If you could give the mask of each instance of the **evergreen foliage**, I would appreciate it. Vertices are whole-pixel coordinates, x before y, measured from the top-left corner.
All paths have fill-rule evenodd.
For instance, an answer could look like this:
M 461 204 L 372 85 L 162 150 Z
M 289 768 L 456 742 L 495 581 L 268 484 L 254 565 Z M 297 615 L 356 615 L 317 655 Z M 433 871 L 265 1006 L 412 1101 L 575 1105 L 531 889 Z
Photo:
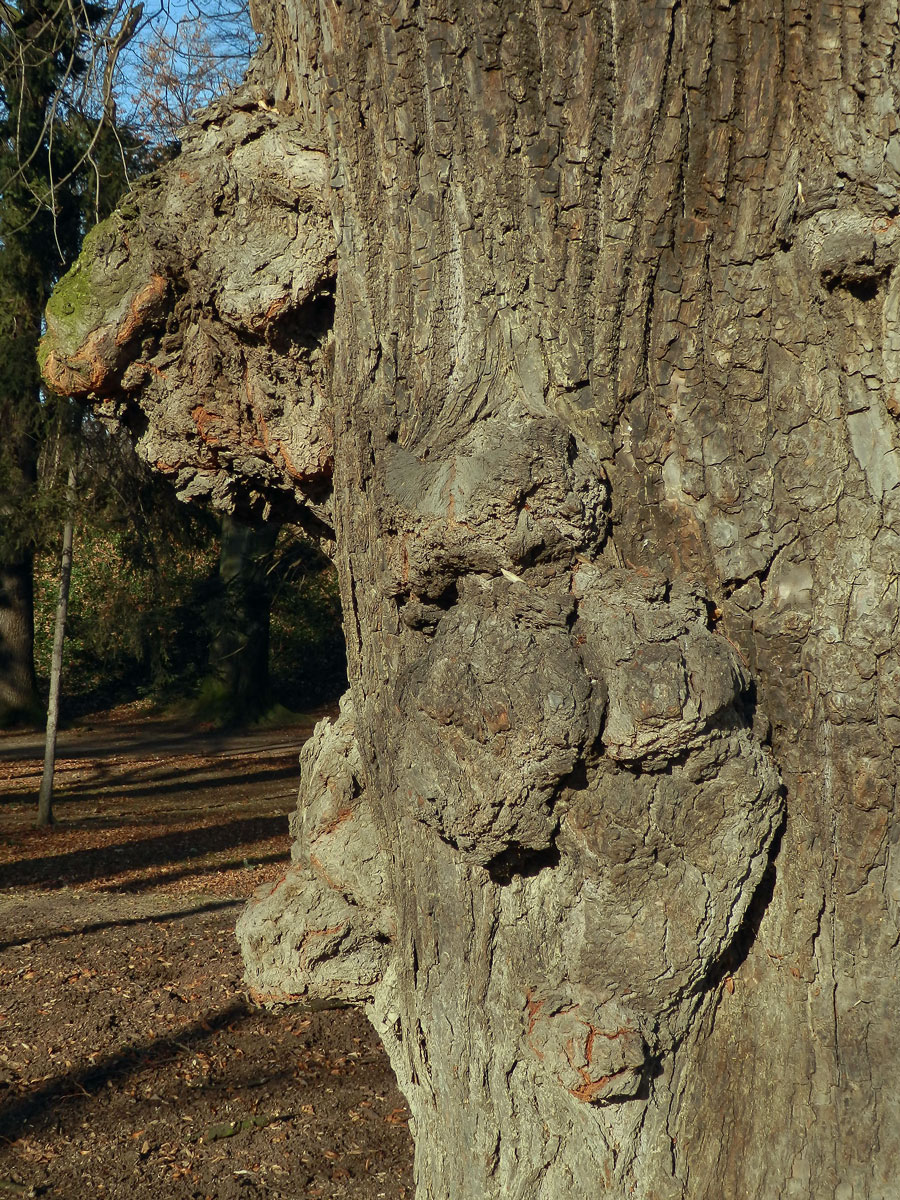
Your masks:
M 164 707 L 183 702 L 198 719 L 235 720 L 229 693 L 216 682 L 214 657 L 221 601 L 218 529 L 204 511 L 151 491 L 155 481 L 143 478 L 140 488 L 146 525 L 123 519 L 110 507 L 103 519 L 79 520 L 69 608 L 64 718 L 142 697 Z M 270 596 L 270 701 L 298 711 L 336 698 L 346 686 L 345 654 L 335 571 L 309 541 L 284 527 L 268 566 Z M 39 679 L 48 678 L 56 599 L 59 552 L 56 544 L 38 555 L 35 574 L 36 639 L 35 656 Z
M 39 485 L 40 454 L 52 431 L 59 451 L 61 435 L 73 423 L 65 402 L 42 394 L 36 355 L 46 301 L 53 284 L 75 259 L 85 227 L 110 212 L 125 186 L 129 167 L 140 169 L 147 157 L 138 141 L 112 125 L 109 93 L 98 79 L 97 43 L 107 46 L 107 68 L 140 13 L 131 8 L 113 35 L 115 10 L 96 4 L 43 3 L 39 0 L 0 3 L 0 725 L 19 718 L 34 719 L 38 706 L 32 661 L 33 625 L 32 557 L 47 529 L 47 516 L 62 505 L 60 493 Z
M 139 463 L 129 442 L 68 401 L 42 392 L 36 358 L 46 302 L 55 283 L 76 259 L 87 229 L 110 214 L 132 177 L 173 151 L 177 130 L 191 110 L 237 82 L 253 39 L 244 3 L 218 0 L 200 12 L 187 5 L 177 26 L 161 3 L 126 47 L 126 35 L 141 19 L 140 7 L 123 0 L 102 4 L 0 0 L 0 726 L 17 717 L 40 718 L 36 680 L 46 681 L 58 584 L 59 539 L 67 508 L 65 481 L 69 461 L 77 461 L 78 508 L 67 639 L 66 714 L 144 695 L 164 703 L 193 692 L 215 720 L 245 719 L 262 711 L 272 699 L 296 708 L 336 696 L 346 676 L 335 577 L 310 545 L 283 530 L 276 548 L 229 579 L 220 559 L 221 522 L 203 511 L 177 502 L 170 484 Z M 245 660 L 263 664 L 265 648 L 271 649 L 272 688 L 263 669 L 236 670 Z M 115 90 L 129 124 L 117 121 L 113 93 L 115 55 L 121 50 Z M 8 624 L 27 629 L 14 648 Z M 256 651 L 246 630 L 259 625 Z
M 55 282 L 77 256 L 85 229 L 111 212 L 126 186 L 128 170 L 141 170 L 150 162 L 141 142 L 111 125 L 103 112 L 93 115 L 80 86 L 90 68 L 84 54 L 93 28 L 106 18 L 109 10 L 97 4 L 79 5 L 83 23 L 79 26 L 67 5 L 22 0 L 0 6 L 0 513 L 0 555 L 34 543 L 40 526 L 41 502 L 36 493 L 38 459 L 49 430 L 66 423 L 57 400 L 42 394 L 36 355 L 46 301 Z

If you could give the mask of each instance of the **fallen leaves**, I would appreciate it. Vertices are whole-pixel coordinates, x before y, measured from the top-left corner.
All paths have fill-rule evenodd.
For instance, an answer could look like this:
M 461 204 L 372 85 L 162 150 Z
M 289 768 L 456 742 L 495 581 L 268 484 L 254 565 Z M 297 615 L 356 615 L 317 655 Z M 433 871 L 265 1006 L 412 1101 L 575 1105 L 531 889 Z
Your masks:
M 253 1010 L 242 1000 L 241 964 L 231 930 L 241 901 L 269 874 L 278 875 L 288 854 L 287 810 L 293 806 L 298 742 L 242 756 L 126 754 L 84 758 L 64 778 L 58 825 L 43 834 L 31 829 L 33 800 L 26 788 L 29 767 L 11 773 L 0 848 L 0 1029 L 0 1177 L 26 1190 L 0 1194 L 73 1196 L 92 1191 L 111 1200 L 176 1200 L 233 1195 L 228 1188 L 251 1183 L 271 1196 L 316 1194 L 335 1200 L 411 1196 L 411 1149 L 400 1100 L 382 1052 L 366 1023 L 352 1011 L 301 1016 L 289 1009 L 276 1017 Z

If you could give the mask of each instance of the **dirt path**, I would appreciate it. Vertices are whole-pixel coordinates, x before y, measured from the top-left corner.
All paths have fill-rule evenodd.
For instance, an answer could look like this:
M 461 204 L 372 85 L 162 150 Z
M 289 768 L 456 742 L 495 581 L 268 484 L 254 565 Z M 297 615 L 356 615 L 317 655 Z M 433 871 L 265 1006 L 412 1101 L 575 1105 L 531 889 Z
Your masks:
M 295 803 L 298 752 L 309 726 L 226 737 L 120 711 L 64 734 L 60 748 L 57 826 L 41 832 L 32 829 L 41 740 L 0 735 L 0 1196 L 44 1196 L 80 1200 L 86 1191 L 117 1200 L 253 1197 L 393 1198 L 411 1195 L 411 1148 L 405 1110 L 380 1046 L 362 1016 L 354 1011 L 261 1013 L 246 1002 L 232 929 L 239 907 L 257 884 L 280 873 L 290 854 L 285 815 Z

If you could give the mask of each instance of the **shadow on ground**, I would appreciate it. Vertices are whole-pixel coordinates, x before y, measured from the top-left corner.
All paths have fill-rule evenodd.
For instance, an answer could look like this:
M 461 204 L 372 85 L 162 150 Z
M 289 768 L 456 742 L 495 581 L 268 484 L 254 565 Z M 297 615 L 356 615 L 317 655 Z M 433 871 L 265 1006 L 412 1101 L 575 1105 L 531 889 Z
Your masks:
M 0 1195 L 107 1200 L 225 1200 L 318 1198 L 336 1200 L 412 1197 L 412 1151 L 405 1108 L 380 1045 L 363 1015 L 355 1011 L 266 1013 L 253 1007 L 245 995 L 233 921 L 255 886 L 282 873 L 289 854 L 287 819 L 297 787 L 297 754 L 310 725 L 298 730 L 267 732 L 255 741 L 174 740 L 151 730 L 152 753 L 137 729 L 116 733 L 105 746 L 97 731 L 71 731 L 61 764 L 56 826 L 48 831 L 32 828 L 38 763 L 21 744 L 15 752 L 0 737 L 0 777 L 6 799 L 0 809 Z
M 28 858 L 22 861 L 0 864 L 0 889 L 47 884 L 58 887 L 105 881 L 124 872 L 141 870 L 150 886 L 156 876 L 154 869 L 179 864 L 178 878 L 201 873 L 204 868 L 185 865 L 214 852 L 250 847 L 270 838 L 279 838 L 285 843 L 281 852 L 266 857 L 267 861 L 290 861 L 286 816 L 278 815 L 241 818 L 112 844 Z M 131 888 L 139 891 L 142 880 L 131 880 Z M 210 870 L 223 869 L 221 863 Z M 50 841 L 53 832 L 43 837 Z M 165 878 L 173 878 L 170 871 Z

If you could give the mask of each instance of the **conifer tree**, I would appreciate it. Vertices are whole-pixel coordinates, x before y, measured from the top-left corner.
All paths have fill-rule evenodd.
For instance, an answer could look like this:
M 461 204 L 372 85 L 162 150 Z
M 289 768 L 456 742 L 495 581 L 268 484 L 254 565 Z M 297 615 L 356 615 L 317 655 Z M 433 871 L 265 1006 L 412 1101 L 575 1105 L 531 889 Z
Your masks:
M 0 725 L 35 719 L 39 711 L 33 662 L 33 563 L 41 510 L 37 481 L 41 444 L 59 413 L 41 392 L 36 355 L 44 306 L 51 287 L 76 257 L 84 227 L 108 212 L 123 190 L 126 161 L 138 148 L 112 126 L 111 79 L 117 53 L 135 30 L 142 7 L 106 6 L 60 0 L 48 5 L 44 0 L 0 2 Z

